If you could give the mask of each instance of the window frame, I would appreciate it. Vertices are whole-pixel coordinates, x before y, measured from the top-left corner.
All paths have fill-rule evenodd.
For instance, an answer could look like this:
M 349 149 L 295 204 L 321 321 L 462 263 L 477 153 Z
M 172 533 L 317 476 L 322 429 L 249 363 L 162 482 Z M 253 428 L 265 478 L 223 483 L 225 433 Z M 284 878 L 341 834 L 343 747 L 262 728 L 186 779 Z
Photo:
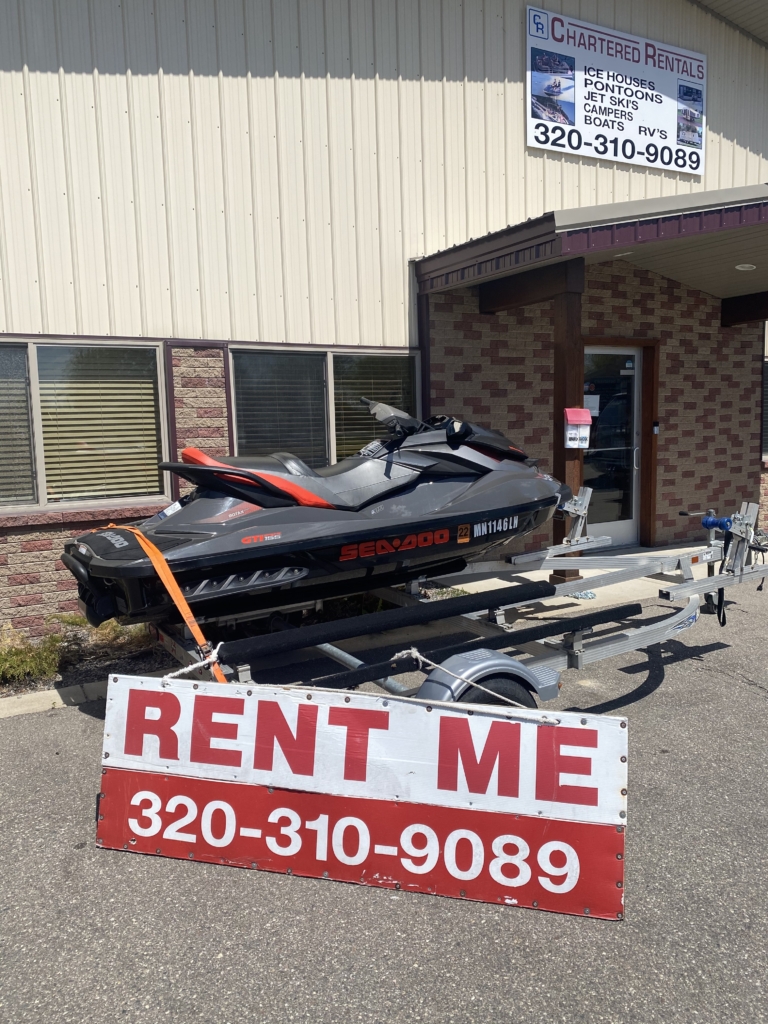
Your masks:
M 47 496 L 42 414 L 40 396 L 37 351 L 38 347 L 62 346 L 84 348 L 147 348 L 155 350 L 158 393 L 158 411 L 160 448 L 163 461 L 169 460 L 169 438 L 163 344 L 162 340 L 150 341 L 127 339 L 84 339 L 77 337 L 14 337 L 9 335 L 3 337 L 0 343 L 26 347 L 29 379 L 33 474 L 37 493 L 37 502 L 32 504 L 0 504 L 0 516 L 5 516 L 104 509 L 120 509 L 129 506 L 155 505 L 171 501 L 170 473 L 162 472 L 164 490 L 143 495 L 108 498 L 67 499 L 49 502 Z
M 335 459 L 335 437 L 331 438 L 331 431 L 336 422 L 329 417 L 329 408 L 333 405 L 329 397 L 332 393 L 332 381 L 329 377 L 329 366 L 332 376 L 332 360 L 324 350 L 309 346 L 292 347 L 287 352 L 285 347 L 258 345 L 229 345 L 229 368 L 231 388 L 232 449 L 236 457 L 240 456 L 237 405 L 237 387 L 235 369 L 235 354 L 240 353 L 273 353 L 290 357 L 291 354 L 309 354 L 324 358 L 324 394 L 325 410 L 326 450 L 330 465 L 332 452 Z
M 9 348 L 20 348 L 24 350 L 26 365 L 26 377 L 25 382 L 28 389 L 27 414 L 30 444 L 30 465 L 32 481 L 32 488 L 36 497 L 35 502 L 40 493 L 39 476 L 37 470 L 35 452 L 35 428 L 32 404 L 32 392 L 33 386 L 31 362 L 28 342 L 24 340 L 19 342 L 11 341 L 6 343 Z M 13 510 L 20 508 L 37 507 L 35 503 L 18 501 L 14 502 L 0 502 L 0 516 L 4 515 L 6 510 Z
M 421 362 L 411 355 L 412 350 L 383 353 L 379 350 L 373 352 L 365 351 L 344 352 L 334 351 L 331 355 L 330 362 L 333 366 L 335 356 L 343 357 L 348 356 L 363 358 L 369 356 L 392 358 L 411 359 L 412 372 L 412 380 L 414 392 L 413 397 L 413 414 L 418 418 L 422 418 L 420 378 L 416 372 Z M 335 393 L 332 397 L 332 406 L 334 413 L 334 430 L 335 428 Z
M 236 423 L 236 413 L 234 393 L 234 353 L 240 351 L 260 351 L 287 354 L 291 352 L 323 354 L 326 360 L 326 420 L 328 435 L 328 450 L 329 464 L 333 465 L 337 463 L 335 400 L 335 386 L 333 362 L 333 355 L 372 355 L 396 358 L 410 357 L 413 361 L 416 415 L 420 418 L 422 414 L 422 367 L 419 347 L 397 347 L 385 348 L 373 346 L 334 346 L 326 348 L 318 345 L 271 344 L 263 343 L 247 343 L 237 342 L 228 345 L 230 379 L 233 383 L 232 391 L 233 447 L 236 457 L 239 453 Z

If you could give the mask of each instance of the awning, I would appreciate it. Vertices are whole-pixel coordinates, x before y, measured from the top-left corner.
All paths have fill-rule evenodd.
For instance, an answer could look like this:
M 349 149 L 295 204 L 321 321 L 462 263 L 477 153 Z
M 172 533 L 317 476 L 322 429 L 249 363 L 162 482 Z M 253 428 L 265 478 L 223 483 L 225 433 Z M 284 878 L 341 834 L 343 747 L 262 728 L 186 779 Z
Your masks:
M 477 284 L 581 257 L 587 265 L 617 259 L 654 272 L 720 298 L 768 291 L 768 184 L 556 211 L 414 261 L 419 294 L 429 294 Z M 746 265 L 756 269 L 738 270 Z

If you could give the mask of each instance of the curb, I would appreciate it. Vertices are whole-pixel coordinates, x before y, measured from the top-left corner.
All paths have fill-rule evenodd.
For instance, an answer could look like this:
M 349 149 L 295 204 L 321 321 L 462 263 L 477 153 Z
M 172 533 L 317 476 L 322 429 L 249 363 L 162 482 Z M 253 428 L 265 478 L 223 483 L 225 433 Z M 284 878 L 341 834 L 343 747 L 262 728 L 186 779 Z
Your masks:
M 79 705 L 88 701 L 106 698 L 107 680 L 49 690 L 34 692 L 0 699 L 0 720 L 26 714 Z

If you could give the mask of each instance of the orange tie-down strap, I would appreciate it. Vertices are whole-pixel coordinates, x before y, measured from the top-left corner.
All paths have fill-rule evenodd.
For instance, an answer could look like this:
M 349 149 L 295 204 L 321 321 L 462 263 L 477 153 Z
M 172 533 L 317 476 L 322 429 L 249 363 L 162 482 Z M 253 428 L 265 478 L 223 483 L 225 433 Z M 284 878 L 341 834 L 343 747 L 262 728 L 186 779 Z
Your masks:
M 117 529 L 126 531 L 133 534 L 151 561 L 159 577 L 184 620 L 204 657 L 208 657 L 212 652 L 212 648 L 205 638 L 166 560 L 160 550 L 136 527 L 112 524 L 100 529 Z M 228 681 L 217 662 L 212 662 L 211 669 L 215 679 L 222 684 Z

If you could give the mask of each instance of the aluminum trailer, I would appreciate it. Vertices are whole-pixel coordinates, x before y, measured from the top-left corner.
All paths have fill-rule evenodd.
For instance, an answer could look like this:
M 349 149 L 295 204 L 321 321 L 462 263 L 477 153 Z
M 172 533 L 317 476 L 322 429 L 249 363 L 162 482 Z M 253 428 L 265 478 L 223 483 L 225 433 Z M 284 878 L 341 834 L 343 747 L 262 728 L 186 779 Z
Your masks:
M 625 628 L 625 623 L 642 610 L 638 604 L 546 621 L 527 629 L 507 630 L 507 616 L 524 606 L 551 598 L 571 596 L 585 589 L 585 580 L 575 579 L 560 583 L 528 582 L 472 595 L 427 601 L 417 593 L 386 588 L 373 592 L 399 608 L 220 644 L 218 654 L 226 676 L 235 682 L 269 683 L 269 672 L 260 668 L 264 658 L 312 647 L 347 669 L 296 685 L 351 689 L 372 681 L 390 693 L 438 701 L 509 701 L 535 707 L 535 701 L 553 700 L 560 690 L 559 672 L 665 642 L 697 622 L 703 600 L 706 610 L 717 611 L 725 625 L 723 590 L 747 582 L 760 583 L 768 573 L 768 564 L 755 564 L 754 553 L 766 552 L 754 534 L 759 506 L 744 502 L 739 513 L 719 519 L 711 508 L 701 520 L 708 533 L 708 545 L 678 554 L 592 554 L 610 546 L 610 539 L 584 535 L 591 491 L 585 487 L 563 510 L 573 521 L 564 544 L 502 560 L 471 563 L 463 572 L 438 579 L 441 584 L 456 585 L 493 576 L 502 579 L 535 569 L 590 569 L 609 570 L 588 580 L 590 590 L 650 577 L 663 583 L 658 596 L 671 602 L 685 601 L 684 606 L 661 620 Z M 385 662 L 368 664 L 334 645 L 340 640 L 441 621 L 482 638 L 423 653 L 413 646 Z M 195 646 L 179 629 L 157 628 L 158 640 L 186 667 L 185 674 L 202 679 L 212 678 L 208 668 L 200 664 Z M 419 669 L 430 671 L 420 687 L 409 688 L 392 676 Z M 593 637 L 596 626 L 614 624 L 619 632 Z M 708 565 L 708 577 L 694 580 L 693 566 Z

